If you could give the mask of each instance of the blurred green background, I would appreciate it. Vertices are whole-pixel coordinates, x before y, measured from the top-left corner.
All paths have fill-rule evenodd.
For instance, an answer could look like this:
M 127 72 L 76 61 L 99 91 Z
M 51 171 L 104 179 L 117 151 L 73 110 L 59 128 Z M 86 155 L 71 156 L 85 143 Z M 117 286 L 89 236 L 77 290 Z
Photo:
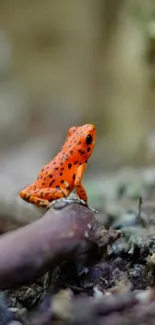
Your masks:
M 155 0 L 133 0 L 33 0 L 29 1 L 13 0 L 0 0 L 0 153 L 0 164 L 2 189 L 7 196 L 15 184 L 18 190 L 27 185 L 34 180 L 43 164 L 47 163 L 59 150 L 65 138 L 68 128 L 74 125 L 89 123 L 94 123 L 97 129 L 97 137 L 96 146 L 89 163 L 88 175 L 97 175 L 108 169 L 115 168 L 123 164 L 144 165 L 150 165 L 155 163 Z

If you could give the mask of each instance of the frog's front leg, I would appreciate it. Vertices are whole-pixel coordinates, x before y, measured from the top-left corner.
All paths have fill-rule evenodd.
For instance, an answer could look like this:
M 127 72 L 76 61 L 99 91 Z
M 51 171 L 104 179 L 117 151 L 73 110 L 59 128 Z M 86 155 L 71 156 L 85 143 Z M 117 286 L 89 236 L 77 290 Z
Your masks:
M 48 207 L 51 201 L 66 197 L 69 195 L 69 191 L 67 189 L 63 189 L 60 187 L 56 187 L 58 188 L 51 188 L 33 189 L 27 190 L 29 189 L 27 189 L 20 192 L 20 197 L 26 201 L 30 203 L 32 203 L 40 207 Z
M 87 166 L 87 164 L 85 163 L 81 165 L 80 165 L 77 170 L 75 177 L 74 185 L 77 193 L 80 199 L 86 202 L 86 204 L 88 200 L 86 191 L 84 187 L 81 182 L 82 182 L 82 178 L 85 170 Z

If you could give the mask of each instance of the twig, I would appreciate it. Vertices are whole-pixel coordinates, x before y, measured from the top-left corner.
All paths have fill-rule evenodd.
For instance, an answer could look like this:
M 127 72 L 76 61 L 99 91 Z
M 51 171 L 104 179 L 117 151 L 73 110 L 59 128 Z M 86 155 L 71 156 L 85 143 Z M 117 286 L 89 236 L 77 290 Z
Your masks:
M 138 218 L 142 217 L 141 216 L 141 209 L 143 201 L 142 202 L 142 197 L 139 197 L 138 211 Z

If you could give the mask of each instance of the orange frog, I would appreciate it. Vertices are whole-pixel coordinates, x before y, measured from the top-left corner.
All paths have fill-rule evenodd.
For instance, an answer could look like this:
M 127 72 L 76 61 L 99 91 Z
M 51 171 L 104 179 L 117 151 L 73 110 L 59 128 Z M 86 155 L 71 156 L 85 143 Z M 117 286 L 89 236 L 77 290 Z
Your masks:
M 61 150 L 53 160 L 43 167 L 38 176 L 37 180 L 32 184 L 20 192 L 20 197 L 26 201 L 34 204 L 41 207 L 48 207 L 51 205 L 50 202 L 62 198 L 67 198 L 71 191 L 75 188 L 79 198 L 87 203 L 87 194 L 85 189 L 82 184 L 82 178 L 85 170 L 87 166 L 87 162 L 93 150 L 95 142 L 96 136 L 96 131 L 94 125 L 90 124 L 85 124 L 87 125 L 71 127 L 68 132 L 68 134 L 65 142 L 61 149 Z

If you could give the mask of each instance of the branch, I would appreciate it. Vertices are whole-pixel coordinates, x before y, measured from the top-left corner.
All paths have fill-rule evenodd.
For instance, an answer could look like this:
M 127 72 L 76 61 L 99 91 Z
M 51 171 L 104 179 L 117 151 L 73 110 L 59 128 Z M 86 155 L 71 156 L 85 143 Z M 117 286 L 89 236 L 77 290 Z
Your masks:
M 112 229 L 108 231 L 98 223 L 92 211 L 85 207 L 79 204 L 74 203 L 72 204 L 67 204 L 58 208 L 52 208 L 46 212 L 44 216 L 38 220 L 18 229 L 5 234 L 0 237 L 0 290 L 4 290 L 14 288 L 20 285 L 30 284 L 31 283 L 50 269 L 65 260 L 79 261 L 85 264 L 89 254 L 96 258 L 98 252 L 120 236 L 120 232 Z M 90 254 L 93 246 L 93 254 Z M 94 253 L 94 246 L 96 250 Z

